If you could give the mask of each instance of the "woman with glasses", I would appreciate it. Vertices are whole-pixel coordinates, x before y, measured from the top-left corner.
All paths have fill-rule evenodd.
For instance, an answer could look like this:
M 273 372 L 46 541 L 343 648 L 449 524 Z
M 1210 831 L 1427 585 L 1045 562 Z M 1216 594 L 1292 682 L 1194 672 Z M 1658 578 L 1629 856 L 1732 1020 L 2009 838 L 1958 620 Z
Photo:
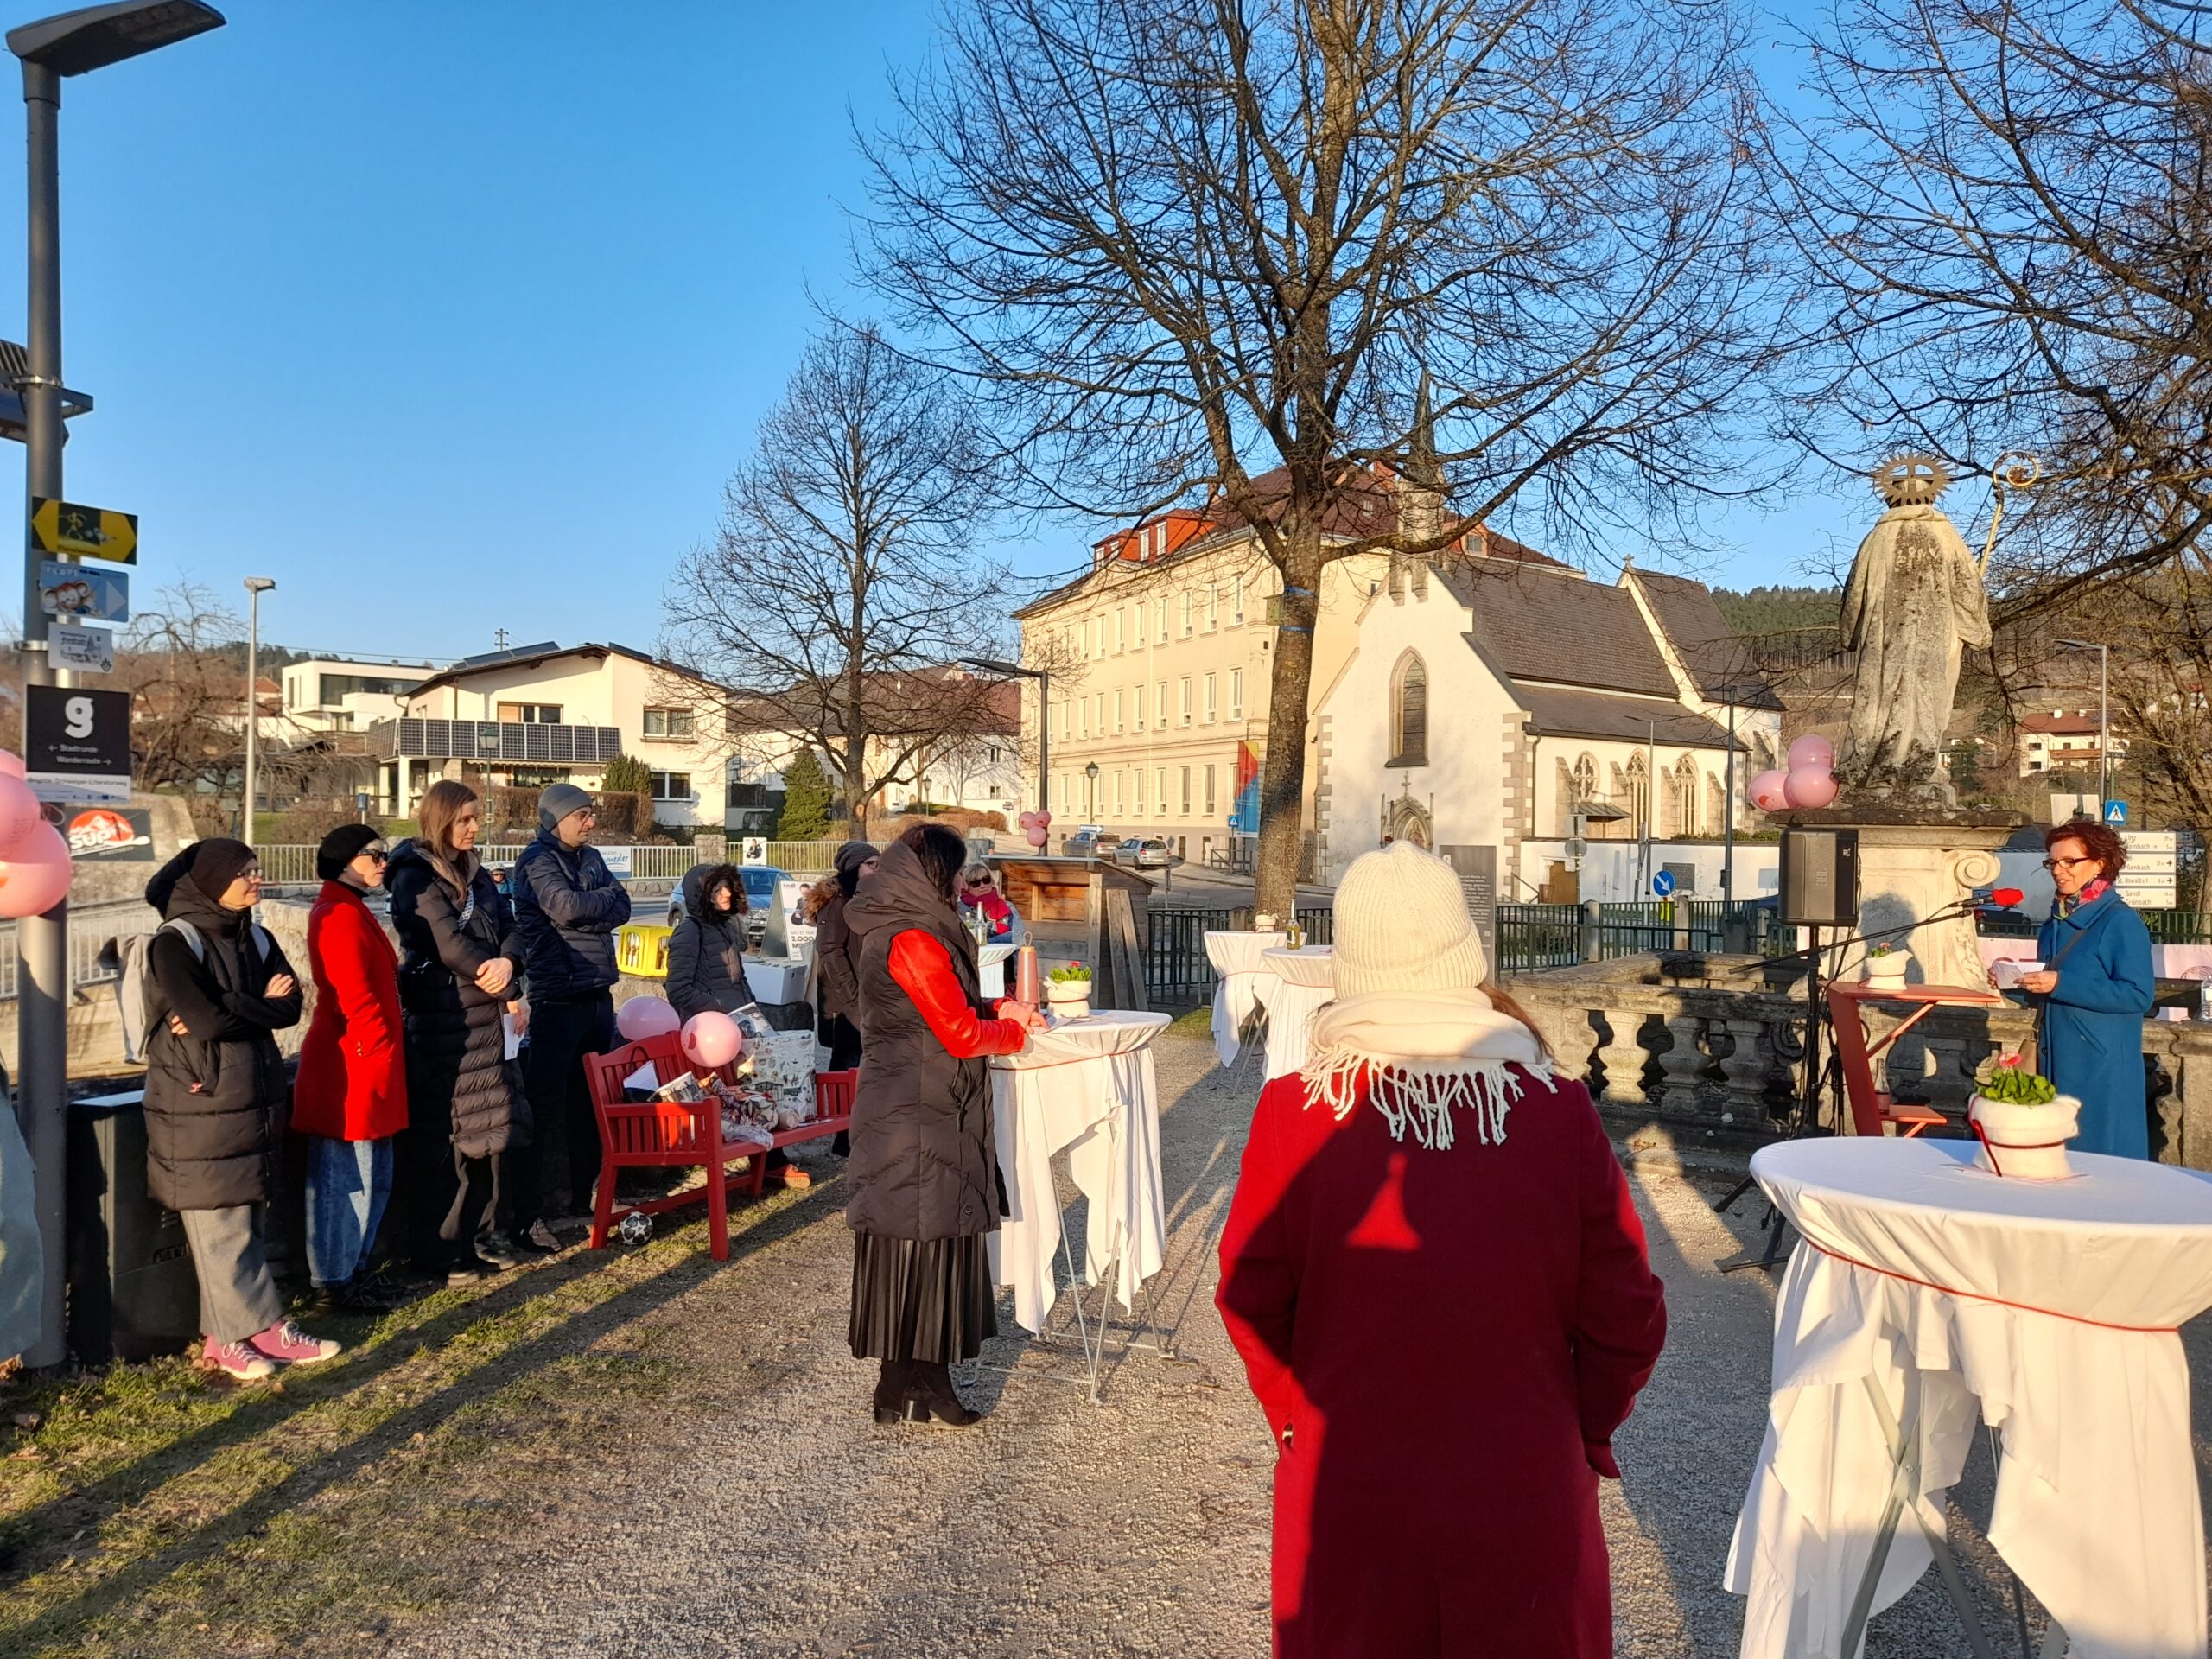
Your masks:
M 981 921 L 980 944 L 1020 944 L 1022 935 L 1020 916 L 998 887 L 995 874 L 988 864 L 979 861 L 968 863 L 962 872 L 958 892 L 961 918 L 974 932 Z
M 306 1245 L 316 1312 L 374 1313 L 397 1305 L 396 1288 L 367 1269 L 391 1188 L 394 1139 L 406 1126 L 408 1116 L 397 955 L 365 897 L 384 885 L 388 850 L 374 827 L 355 823 L 339 826 L 317 849 L 317 871 L 323 883 L 309 914 L 306 938 L 317 999 L 301 1052 L 295 1086 L 293 1127 L 306 1137 Z
M 2037 936 L 2042 970 L 2022 975 L 2018 983 L 2037 1009 L 2037 1067 L 2064 1093 L 2082 1100 L 2076 1149 L 2141 1159 L 2149 1157 L 2145 1080 L 2142 1053 L 2143 1022 L 2153 1005 L 2155 989 L 2149 930 L 2111 886 L 2126 861 L 2126 847 L 2115 832 L 2100 823 L 2077 819 L 2047 831 L 2045 863 L 2056 891 L 2054 909 Z
M 507 1060 L 505 1018 L 520 1018 L 521 947 L 512 910 L 474 851 L 482 823 L 479 797 L 466 784 L 446 779 L 429 786 L 418 810 L 419 836 L 394 848 L 389 868 L 392 920 L 404 955 L 398 980 L 403 1007 L 410 1109 L 408 1189 L 416 1267 L 459 1285 L 559 1248 L 547 1230 L 499 1234 L 496 1221 L 503 1181 L 515 1188 L 510 1205 L 534 1206 L 532 1171 L 508 1168 L 532 1139 L 531 1118 Z
M 213 837 L 186 848 L 149 881 L 145 897 L 164 919 L 147 950 L 148 1069 L 144 1096 L 149 1193 L 182 1220 L 200 1288 L 204 1363 L 238 1381 L 266 1377 L 280 1364 L 314 1363 L 338 1354 L 338 1343 L 306 1337 L 285 1314 L 265 1255 L 266 1206 L 274 1193 L 286 1097 L 285 1067 L 273 1033 L 297 1023 L 303 1000 L 289 964 L 271 935 L 251 920 L 263 887 L 257 855 L 245 842 Z

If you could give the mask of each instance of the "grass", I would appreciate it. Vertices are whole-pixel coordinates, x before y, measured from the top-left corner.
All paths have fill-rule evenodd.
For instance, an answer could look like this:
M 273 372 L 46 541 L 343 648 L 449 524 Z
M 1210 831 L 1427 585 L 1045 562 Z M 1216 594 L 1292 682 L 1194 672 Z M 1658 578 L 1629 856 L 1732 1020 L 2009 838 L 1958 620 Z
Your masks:
M 317 1322 L 348 1348 L 335 1362 L 238 1386 L 175 1357 L 52 1382 L 19 1381 L 0 1387 L 0 1652 L 51 1659 L 175 1654 L 205 1643 L 236 1654 L 353 1653 L 391 1627 L 467 1596 L 497 1543 L 531 1525 L 533 1485 L 516 1472 L 588 1455 L 615 1406 L 660 1391 L 671 1373 L 649 1315 L 721 1268 L 706 1255 L 703 1223 L 691 1222 L 639 1249 L 582 1251 L 467 1289 L 442 1291 L 384 1317 Z M 798 1202 L 785 1196 L 733 1213 L 733 1263 L 766 1223 Z

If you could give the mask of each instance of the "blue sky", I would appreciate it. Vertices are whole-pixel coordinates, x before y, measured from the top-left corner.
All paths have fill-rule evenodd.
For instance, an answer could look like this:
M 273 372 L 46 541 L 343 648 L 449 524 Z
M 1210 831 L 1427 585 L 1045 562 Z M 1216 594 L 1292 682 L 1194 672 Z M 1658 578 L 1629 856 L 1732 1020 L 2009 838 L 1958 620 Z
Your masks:
M 566 6 L 507 0 L 352 5 L 227 0 L 225 29 L 66 84 L 62 122 L 66 381 L 98 398 L 67 448 L 69 498 L 141 514 L 139 594 L 188 575 L 239 605 L 244 575 L 274 575 L 264 632 L 290 645 L 442 658 L 513 640 L 605 639 L 651 645 L 670 563 L 714 529 L 722 484 L 785 380 L 816 319 L 809 296 L 849 299 L 849 207 L 863 194 L 849 124 L 882 115 L 889 67 L 918 61 L 930 38 L 929 0 Z M 1729 518 L 1709 572 L 1738 583 L 1781 579 L 1825 542 L 1833 507 Z M 22 337 L 21 137 L 0 175 L 0 333 Z M 1075 526 L 1063 543 L 1015 547 L 1016 564 L 1033 572 L 1062 566 L 1082 543 Z M 8 7 L 10 27 L 50 8 Z

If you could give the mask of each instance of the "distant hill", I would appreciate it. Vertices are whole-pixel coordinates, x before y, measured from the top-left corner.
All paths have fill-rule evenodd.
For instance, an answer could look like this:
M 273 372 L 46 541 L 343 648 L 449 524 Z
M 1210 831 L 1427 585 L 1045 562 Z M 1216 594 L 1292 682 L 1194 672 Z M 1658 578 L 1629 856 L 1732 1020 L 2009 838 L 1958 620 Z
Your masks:
M 1759 636 L 1797 630 L 1836 628 L 1840 597 L 1839 589 L 1799 586 L 1758 586 L 1745 591 L 1714 588 L 1712 594 L 1725 619 L 1739 635 Z

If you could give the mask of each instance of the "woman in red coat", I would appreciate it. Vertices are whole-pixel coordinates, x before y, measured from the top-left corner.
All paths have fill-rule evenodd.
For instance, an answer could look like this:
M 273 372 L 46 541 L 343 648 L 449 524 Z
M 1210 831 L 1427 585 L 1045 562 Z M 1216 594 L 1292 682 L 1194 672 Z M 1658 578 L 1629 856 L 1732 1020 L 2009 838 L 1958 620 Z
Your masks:
M 1584 1087 L 1553 1077 L 1540 1040 L 1508 1000 L 1480 988 L 1487 967 L 1451 867 L 1402 841 L 1355 861 L 1335 898 L 1334 1001 L 1316 1017 L 1314 1058 L 1262 1093 L 1221 1247 L 1219 1306 L 1278 1444 L 1272 1585 L 1276 1654 L 1286 1659 L 1421 1659 L 1422 1656 L 1586 1659 L 1612 1653 L 1608 1561 L 1596 1497 L 1599 1478 L 1618 1478 L 1609 1441 L 1654 1366 L 1665 1334 L 1664 1306 L 1621 1169 Z
M 377 830 L 355 823 L 332 831 L 318 849 L 318 873 L 324 881 L 308 920 L 308 952 L 316 993 L 310 1026 L 302 1044 L 295 1086 L 293 1127 L 307 1137 L 307 1249 L 317 1311 L 379 1311 L 392 1305 L 393 1287 L 365 1270 L 391 1187 L 394 1136 L 406 1126 L 408 1113 L 396 952 L 364 897 L 383 884 L 387 852 Z

